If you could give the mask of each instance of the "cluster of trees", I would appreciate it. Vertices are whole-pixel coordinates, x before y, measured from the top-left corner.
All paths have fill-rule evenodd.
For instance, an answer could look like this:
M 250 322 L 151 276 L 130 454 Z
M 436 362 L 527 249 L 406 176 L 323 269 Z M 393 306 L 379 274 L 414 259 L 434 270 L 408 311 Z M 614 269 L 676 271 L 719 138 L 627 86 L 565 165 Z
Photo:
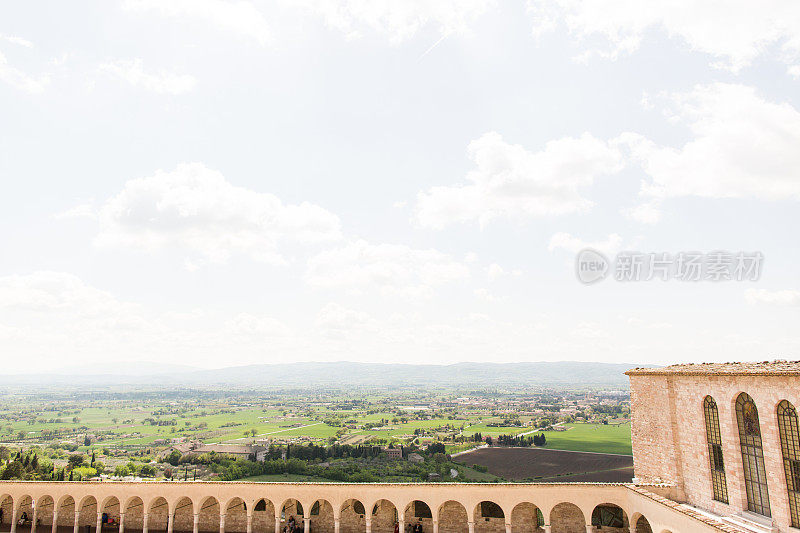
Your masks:
M 542 446 L 546 445 L 546 438 L 544 433 L 531 436 L 498 435 L 497 439 L 497 444 L 502 446 L 519 447 Z M 492 438 L 487 436 L 486 439 L 487 444 L 492 444 Z

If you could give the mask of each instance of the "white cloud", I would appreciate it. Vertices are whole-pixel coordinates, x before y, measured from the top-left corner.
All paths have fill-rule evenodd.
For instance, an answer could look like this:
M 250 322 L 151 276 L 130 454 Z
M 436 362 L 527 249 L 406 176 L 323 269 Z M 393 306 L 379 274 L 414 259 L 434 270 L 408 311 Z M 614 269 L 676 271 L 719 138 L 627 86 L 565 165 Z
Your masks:
M 506 274 L 505 270 L 500 265 L 496 263 L 492 263 L 486 270 L 489 281 L 494 281 Z
M 359 240 L 338 248 L 321 252 L 309 260 L 305 278 L 310 285 L 323 288 L 377 289 L 383 294 L 397 294 L 410 297 L 421 297 L 428 296 L 432 288 L 443 284 L 468 278 L 470 273 L 467 267 L 444 253 L 431 249 L 426 250 L 414 249 L 404 245 L 384 244 L 375 245 Z
M 17 36 L 11 35 L 0 34 L 0 39 L 7 41 L 7 42 L 29 48 L 33 47 L 33 43 L 26 39 Z
M 800 291 L 794 290 L 778 290 L 772 291 L 764 289 L 747 289 L 745 292 L 745 299 L 750 304 L 761 304 L 783 306 L 796 306 L 800 305 Z
M 233 253 L 241 253 L 260 261 L 278 264 L 286 262 L 280 247 L 295 244 L 311 244 L 335 241 L 340 238 L 340 222 L 336 215 L 316 205 L 305 202 L 298 204 L 285 204 L 274 195 L 252 191 L 229 183 L 222 174 L 199 163 L 183 163 L 171 172 L 158 171 L 152 176 L 128 181 L 121 192 L 107 201 L 100 209 L 98 216 L 100 231 L 95 241 L 98 245 L 145 250 L 175 248 L 196 253 L 208 260 L 223 262 Z
M 736 198 L 751 197 L 767 200 L 800 199 L 800 149 L 800 113 L 788 103 L 774 103 L 761 98 L 754 89 L 746 86 L 717 83 L 711 85 L 697 86 L 691 92 L 671 95 L 676 120 L 687 125 L 694 136 L 679 149 L 661 146 L 633 133 L 621 136 L 631 148 L 633 158 L 639 160 L 651 180 L 643 182 L 642 195 L 657 198 L 692 196 L 715 198 Z
M 0 80 L 22 91 L 33 94 L 43 93 L 49 81 L 49 76 L 43 75 L 36 77 L 31 76 L 20 70 L 10 65 L 5 55 L 0 50 Z
M 496 132 L 490 132 L 471 142 L 468 149 L 476 168 L 467 174 L 465 184 L 446 187 L 438 186 L 418 194 L 416 210 L 417 223 L 425 227 L 441 228 L 452 223 L 478 221 L 483 225 L 496 218 L 522 219 L 542 216 L 571 214 L 589 210 L 594 203 L 583 196 L 583 192 L 592 185 L 597 177 L 618 172 L 623 167 L 623 157 L 615 143 L 602 141 L 587 133 L 577 138 L 565 138 L 549 141 L 540 152 L 531 152 L 521 146 L 509 144 Z
M 123 7 L 128 10 L 145 11 L 157 11 L 163 16 L 176 18 L 189 17 L 200 19 L 242 36 L 255 39 L 261 44 L 266 44 L 271 36 L 268 24 L 265 18 L 252 2 L 239 0 L 172 0 L 168 1 L 154 0 L 124 0 Z
M 614 254 L 620 250 L 622 243 L 622 237 L 617 234 L 610 234 L 604 241 L 585 241 L 562 231 L 552 236 L 548 245 L 548 250 L 552 251 L 558 249 L 562 249 L 574 253 L 586 248 L 591 248 L 605 253 L 610 255 Z
M 139 86 L 151 92 L 177 95 L 193 90 L 196 84 L 196 79 L 189 75 L 180 75 L 171 73 L 162 69 L 157 72 L 146 72 L 143 67 L 142 60 L 137 58 L 130 60 L 118 60 L 99 65 L 100 70 L 111 74 L 135 86 Z
M 758 57 L 773 49 L 780 58 L 788 62 L 800 56 L 800 4 L 794 0 L 767 0 L 763 2 L 749 2 L 745 0 L 696 2 L 692 0 L 675 0 L 668 2 L 651 0 L 529 0 L 529 6 L 535 20 L 534 34 L 556 30 L 563 23 L 573 35 L 586 40 L 600 36 L 611 45 L 606 49 L 590 48 L 584 55 L 596 54 L 610 59 L 638 49 L 646 33 L 652 30 L 661 30 L 671 37 L 679 38 L 693 50 L 708 54 L 714 58 L 713 64 L 735 71 L 750 64 Z
M 655 201 L 647 201 L 630 208 L 625 208 L 620 211 L 622 215 L 631 220 L 644 224 L 654 224 L 661 220 L 662 213 L 660 207 L 659 202 Z
M 425 27 L 432 26 L 440 35 L 445 36 L 455 32 L 463 32 L 468 30 L 472 22 L 494 5 L 494 0 L 408 0 L 400 2 L 393 0 L 306 0 L 300 4 L 323 18 L 327 25 L 343 32 L 350 38 L 359 38 L 367 31 L 373 31 L 386 36 L 393 42 L 397 43 L 412 38 Z

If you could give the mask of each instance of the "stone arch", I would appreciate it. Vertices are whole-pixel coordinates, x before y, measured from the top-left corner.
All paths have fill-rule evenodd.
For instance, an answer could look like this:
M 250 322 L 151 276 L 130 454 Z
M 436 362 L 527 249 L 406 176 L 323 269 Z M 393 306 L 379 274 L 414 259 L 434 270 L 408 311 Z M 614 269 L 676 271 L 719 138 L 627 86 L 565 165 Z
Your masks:
M 371 505 L 371 531 L 374 533 L 393 533 L 395 524 L 399 522 L 399 514 L 397 508 L 391 501 L 384 499 L 380 499 Z
M 120 500 L 115 496 L 109 496 L 102 501 L 101 510 L 103 529 L 111 530 L 118 529 L 120 521 Z
M 469 517 L 466 509 L 462 503 L 453 500 L 449 500 L 441 504 L 437 513 L 437 518 L 439 525 L 439 533 L 461 533 L 468 530 Z
M 57 501 L 56 506 L 57 513 L 56 516 L 58 526 L 71 528 L 74 527 L 76 504 L 74 498 L 70 495 L 64 495 Z
M 584 515 L 580 508 L 574 504 L 566 502 L 562 502 L 557 505 L 551 510 L 549 520 L 552 533 L 569 533 L 573 531 L 585 531 L 586 527 L 586 523 Z
M 630 523 L 626 512 L 618 505 L 610 503 L 601 503 L 594 507 L 591 516 L 591 525 L 598 527 L 602 527 L 603 531 L 607 530 L 614 531 L 622 531 L 629 533 L 630 529 Z
M 53 520 L 53 515 L 55 508 L 54 498 L 48 495 L 43 495 L 36 501 L 36 513 L 37 523 L 43 526 L 52 526 Z
M 0 521 L 0 524 L 4 524 L 8 523 L 10 524 L 13 518 L 14 502 L 13 498 L 9 495 L 5 493 L 0 501 L 0 508 L 2 511 L 2 521 Z
M 505 533 L 505 513 L 500 505 L 492 501 L 485 500 L 478 503 L 475 507 L 473 512 L 475 527 L 475 533 Z
M 645 516 L 640 515 L 635 523 L 635 533 L 653 533 L 651 526 L 649 522 Z
M 311 530 L 315 533 L 334 533 L 334 510 L 331 503 L 324 499 L 319 499 L 312 504 L 309 510 L 310 526 Z
M 412 500 L 406 507 L 404 512 L 405 524 L 411 524 L 422 523 L 423 531 L 426 532 L 433 531 L 433 516 L 430 507 L 426 502 L 419 500 Z
M 78 515 L 78 524 L 79 528 L 87 526 L 96 527 L 98 508 L 98 503 L 95 497 L 90 495 L 91 496 L 85 496 L 80 502 L 77 509 Z
M 33 517 L 33 511 L 34 505 L 33 498 L 29 495 L 24 495 L 20 497 L 17 503 L 16 521 L 25 520 L 25 525 L 29 525 Z
M 281 528 L 282 530 L 289 522 L 294 517 L 295 526 L 298 527 L 298 526 L 302 527 L 303 523 L 304 509 L 301 502 L 296 499 L 290 498 L 285 501 L 281 506 L 280 514 Z
M 144 505 L 143 499 L 137 496 L 132 496 L 123 504 L 123 515 L 121 518 L 121 524 L 123 525 L 125 530 L 141 530 L 143 527 Z
M 170 511 L 169 504 L 165 498 L 159 496 L 151 500 L 147 507 L 148 519 L 148 532 L 163 532 L 167 531 Z
M 233 497 L 224 506 L 224 511 L 225 519 L 224 528 L 226 532 L 247 532 L 247 516 L 249 511 L 247 503 L 241 497 Z
M 269 499 L 261 498 L 254 503 L 252 512 L 253 530 L 254 531 L 270 533 L 275 533 L 275 508 L 273 504 Z
M 199 520 L 198 531 L 207 532 L 218 532 L 220 529 L 220 503 L 214 496 L 209 496 L 202 500 L 198 510 Z
M 193 501 L 187 497 L 182 497 L 176 502 L 170 512 L 173 516 L 173 531 L 184 532 L 192 532 L 194 524 L 194 514 L 195 506 Z
M 511 527 L 512 533 L 527 533 L 533 531 L 542 531 L 540 522 L 543 522 L 543 516 L 541 521 L 540 516 L 541 512 L 537 506 L 529 502 L 521 502 L 512 509 L 511 516 Z
M 356 499 L 350 498 L 343 503 L 340 509 L 340 533 L 360 533 L 366 531 L 366 510 L 362 502 Z

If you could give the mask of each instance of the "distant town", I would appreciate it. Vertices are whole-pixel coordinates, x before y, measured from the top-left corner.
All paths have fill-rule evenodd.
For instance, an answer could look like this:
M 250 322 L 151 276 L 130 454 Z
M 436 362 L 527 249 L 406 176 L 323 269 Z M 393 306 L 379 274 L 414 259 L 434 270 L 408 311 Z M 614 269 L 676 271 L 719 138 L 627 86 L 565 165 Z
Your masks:
M 603 388 L 478 389 L 467 392 L 442 388 L 426 392 L 359 389 L 356 393 L 337 390 L 207 390 L 126 388 L 118 390 L 93 391 L 90 396 L 44 388 L 33 392 L 7 391 L 0 401 L 0 457 L 3 479 L 79 480 L 100 479 L 248 480 L 427 481 L 582 480 L 581 476 L 602 477 L 610 481 L 630 480 L 630 403 L 627 389 Z M 556 460 L 557 466 L 540 467 L 533 450 L 558 458 L 558 449 L 567 452 L 594 452 L 598 457 L 613 460 L 576 469 L 574 456 Z

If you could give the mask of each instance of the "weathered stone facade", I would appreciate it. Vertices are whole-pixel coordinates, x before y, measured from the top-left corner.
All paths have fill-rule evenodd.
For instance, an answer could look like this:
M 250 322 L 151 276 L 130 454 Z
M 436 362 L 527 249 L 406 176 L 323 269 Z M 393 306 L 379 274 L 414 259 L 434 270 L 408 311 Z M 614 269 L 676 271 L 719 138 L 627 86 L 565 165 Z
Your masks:
M 747 393 L 755 402 L 758 413 L 771 512 L 772 525 L 783 532 L 799 531 L 791 528 L 786 478 L 783 463 L 776 411 L 779 402 L 786 399 L 795 407 L 800 401 L 800 364 L 762 364 L 694 365 L 678 365 L 661 369 L 638 369 L 629 372 L 631 387 L 632 437 L 636 483 L 669 483 L 675 485 L 679 500 L 720 515 L 741 515 L 754 520 L 765 521 L 744 511 L 748 506 L 743 477 L 743 465 L 735 403 L 741 393 Z M 703 406 L 706 396 L 711 396 L 717 404 L 728 499 L 728 504 L 714 499 L 709 452 Z

